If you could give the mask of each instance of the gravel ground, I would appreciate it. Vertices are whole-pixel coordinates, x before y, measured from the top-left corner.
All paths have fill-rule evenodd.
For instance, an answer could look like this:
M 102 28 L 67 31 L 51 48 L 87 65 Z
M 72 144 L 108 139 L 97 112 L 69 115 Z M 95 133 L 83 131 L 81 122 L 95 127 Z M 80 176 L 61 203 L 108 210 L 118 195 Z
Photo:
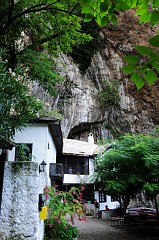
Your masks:
M 121 240 L 146 240 L 155 239 L 153 238 L 145 237 L 141 235 L 135 236 L 135 234 L 134 233 L 126 232 L 120 229 L 111 226 L 110 220 L 106 220 L 94 218 L 88 218 L 88 222 L 81 221 L 77 220 L 75 221 L 75 225 L 78 229 L 80 234 L 78 238 L 78 240 Z M 154 238 L 157 239 L 159 238 Z

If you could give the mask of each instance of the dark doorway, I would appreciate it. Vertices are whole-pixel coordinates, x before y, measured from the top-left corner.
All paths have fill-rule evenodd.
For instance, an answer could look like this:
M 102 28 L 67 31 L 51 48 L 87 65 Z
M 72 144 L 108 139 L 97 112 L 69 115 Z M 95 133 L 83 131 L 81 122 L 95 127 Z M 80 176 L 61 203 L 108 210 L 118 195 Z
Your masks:
M 6 152 L 7 151 L 3 150 L 0 156 L 0 214 L 1 212 L 1 204 L 2 198 L 3 184 L 4 169 L 5 162 Z

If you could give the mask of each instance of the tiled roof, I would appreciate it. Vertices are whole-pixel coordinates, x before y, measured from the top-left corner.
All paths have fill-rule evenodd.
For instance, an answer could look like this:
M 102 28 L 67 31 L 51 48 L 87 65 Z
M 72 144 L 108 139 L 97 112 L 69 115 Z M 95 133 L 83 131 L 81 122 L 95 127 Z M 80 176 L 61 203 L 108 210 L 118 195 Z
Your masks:
M 96 155 L 102 151 L 104 151 L 104 149 L 103 149 L 96 144 L 91 144 L 93 143 L 78 140 L 70 139 L 63 139 L 63 154 L 67 155 L 71 155 L 86 156 L 92 156 Z

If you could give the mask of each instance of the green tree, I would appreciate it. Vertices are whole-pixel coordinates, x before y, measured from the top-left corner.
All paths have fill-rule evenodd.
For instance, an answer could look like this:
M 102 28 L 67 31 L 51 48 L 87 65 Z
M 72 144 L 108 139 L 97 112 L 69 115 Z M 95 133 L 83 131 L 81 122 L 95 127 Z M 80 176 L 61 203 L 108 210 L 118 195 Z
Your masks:
M 45 86 L 44 82 L 50 83 L 46 90 L 51 91 L 55 85 L 54 81 L 57 82 L 58 78 L 56 73 L 53 73 L 54 60 L 49 56 L 53 55 L 55 57 L 60 52 L 67 52 L 71 50 L 72 45 L 83 42 L 89 39 L 87 35 L 81 32 L 81 25 L 80 23 L 82 19 L 79 16 L 79 6 L 78 1 L 74 0 L 67 1 L 61 0 L 35 0 L 31 1 L 27 0 L 21 0 L 17 1 L 11 0 L 3 1 L 0 11 L 1 18 L 0 27 L 0 47 L 6 48 L 6 56 L 8 60 L 8 64 L 12 69 L 19 62 L 27 67 L 32 78 L 37 79 L 41 84 Z
M 0 113 L 1 117 L 0 134 L 4 138 L 8 139 L 13 136 L 14 130 L 22 126 L 31 119 L 36 116 L 41 106 L 33 97 L 28 94 L 31 81 L 37 81 L 46 91 L 52 95 L 56 93 L 56 84 L 63 79 L 55 72 L 55 60 L 60 52 L 68 53 L 73 45 L 76 43 L 82 43 L 91 39 L 90 36 L 81 31 L 81 23 L 82 19 L 79 15 L 80 9 L 78 0 L 70 0 L 66 1 L 62 0 L 17 0 L 1 0 L 0 17 L 0 66 L 1 98 Z
M 145 135 L 140 134 L 138 135 L 127 135 L 123 136 L 118 140 L 112 142 L 112 148 L 97 156 L 96 161 L 96 177 L 101 180 L 101 182 L 109 195 L 116 194 L 123 200 L 124 205 L 125 209 L 129 203 L 130 199 L 143 190 L 148 197 L 152 197 L 156 200 L 156 196 L 159 192 L 159 136 Z
M 28 92 L 28 85 L 27 87 L 28 82 L 26 78 L 24 71 L 23 73 L 21 68 L 17 67 L 13 73 L 11 69 L 6 70 L 6 65 L 8 64 L 7 60 L 5 61 L 1 59 L 0 62 L 0 100 L 1 98 L 0 107 L 0 141 L 2 142 L 6 140 L 10 140 L 14 134 L 15 133 L 15 129 L 17 129 L 23 126 L 30 120 L 37 117 L 38 112 L 39 112 L 42 107 L 42 103 L 37 101 L 36 101 L 35 97 L 29 95 Z
M 159 0 L 114 0 L 116 1 L 108 0 L 86 0 L 88 1 L 83 0 L 83 6 L 82 11 L 85 16 L 85 22 L 88 22 L 94 20 L 100 25 L 98 26 L 105 27 L 109 23 L 116 25 L 118 22 L 118 13 L 126 10 L 135 9 L 135 15 L 139 17 L 139 24 L 151 23 L 151 27 L 156 27 L 159 20 Z M 159 55 L 158 51 L 159 43 L 159 36 L 158 34 L 149 39 L 147 46 L 135 46 L 136 56 L 132 55 L 126 56 L 124 59 L 128 64 L 121 69 L 127 74 L 130 74 L 132 80 L 135 84 L 138 89 L 143 88 L 145 81 L 149 84 L 153 84 L 157 80 L 159 76 Z

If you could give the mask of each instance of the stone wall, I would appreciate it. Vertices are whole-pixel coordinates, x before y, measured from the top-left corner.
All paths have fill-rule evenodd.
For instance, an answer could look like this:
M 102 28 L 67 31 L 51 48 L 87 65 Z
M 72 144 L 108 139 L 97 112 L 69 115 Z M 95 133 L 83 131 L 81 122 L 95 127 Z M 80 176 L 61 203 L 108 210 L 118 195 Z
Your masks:
M 5 165 L 2 200 L 2 204 L 0 220 L 0 239 L 6 240 L 10 238 L 17 240 L 23 239 L 28 240 L 39 240 L 43 239 L 43 233 L 41 230 L 41 237 L 39 233 L 39 228 L 41 224 L 39 217 L 38 205 L 39 187 L 39 181 L 38 164 L 34 162 L 6 162 Z

